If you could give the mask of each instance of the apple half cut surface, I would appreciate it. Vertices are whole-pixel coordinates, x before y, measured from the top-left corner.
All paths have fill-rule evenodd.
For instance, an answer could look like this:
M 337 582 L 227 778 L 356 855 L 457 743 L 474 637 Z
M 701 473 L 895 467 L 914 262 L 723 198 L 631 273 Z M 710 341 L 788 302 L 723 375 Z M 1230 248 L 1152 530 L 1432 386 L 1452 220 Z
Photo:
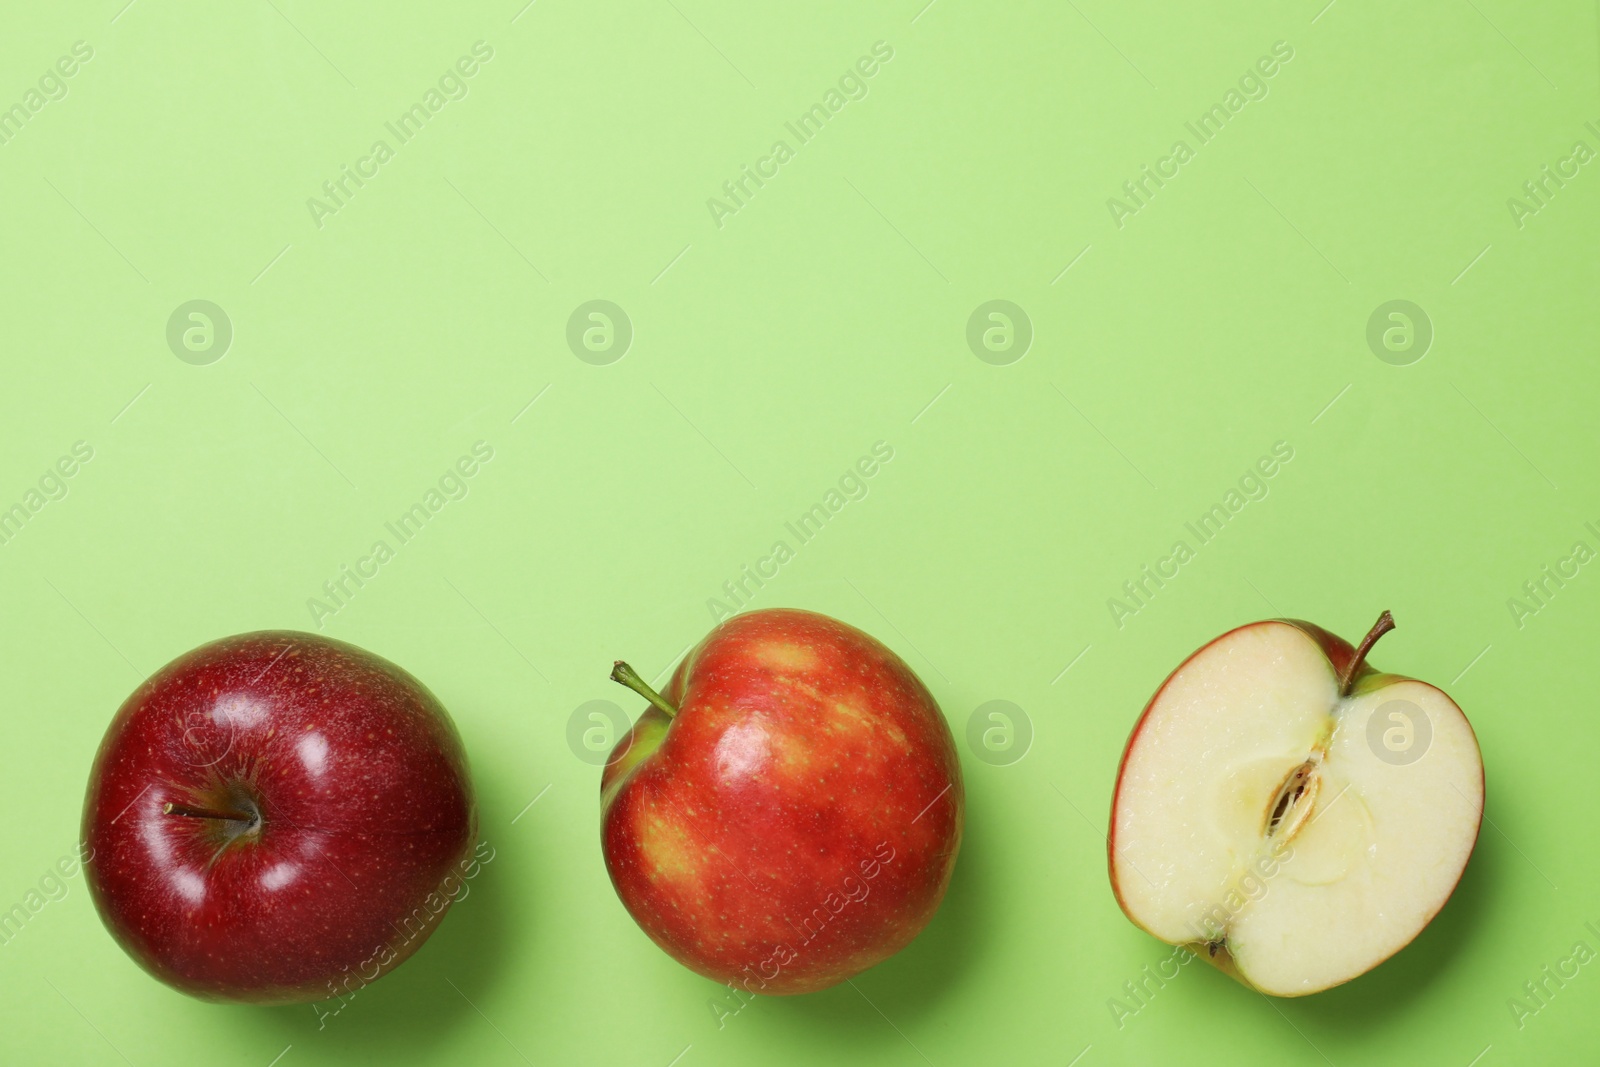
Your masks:
M 1375 670 L 1364 660 L 1373 643 L 1395 625 L 1386 611 L 1358 648 L 1305 621 L 1270 620 L 1239 627 L 1215 639 L 1180 664 L 1157 691 L 1130 736 L 1115 790 L 1108 843 L 1111 883 L 1120 905 L 1132 922 L 1166 943 L 1185 946 L 1251 988 L 1276 996 L 1299 996 L 1327 989 L 1371 970 L 1409 943 L 1442 908 L 1463 873 L 1479 832 L 1484 794 L 1483 762 L 1474 733 L 1459 707 L 1440 688 Z

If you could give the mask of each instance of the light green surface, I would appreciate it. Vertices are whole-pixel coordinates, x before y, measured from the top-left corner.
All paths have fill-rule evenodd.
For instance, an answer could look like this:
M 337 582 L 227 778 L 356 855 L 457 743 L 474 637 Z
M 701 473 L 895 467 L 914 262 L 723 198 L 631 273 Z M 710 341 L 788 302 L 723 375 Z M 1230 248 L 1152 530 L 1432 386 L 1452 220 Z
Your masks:
M 1588 565 L 1520 625 L 1506 602 L 1581 540 L 1600 550 L 1600 478 L 1594 473 L 1600 163 L 1589 163 L 1519 228 L 1506 201 L 1581 141 L 1600 151 L 1596 8 L 1591 3 L 1163 4 L 810 3 L 772 14 L 708 0 L 602 5 L 516 0 L 357 13 L 291 0 L 213 6 L 107 2 L 10 10 L 0 42 L 0 107 L 18 100 L 80 39 L 94 54 L 0 151 L 6 387 L 0 395 L 0 507 L 10 507 L 80 440 L 94 456 L 0 551 L 8 727 L 0 776 L 0 909 L 20 902 L 75 841 L 86 772 L 109 716 L 142 675 L 202 641 L 239 630 L 314 626 L 306 600 L 385 538 L 396 553 L 323 630 L 403 663 L 442 697 L 466 737 L 495 860 L 424 951 L 319 1028 L 312 1008 L 261 1010 L 194 1003 L 143 976 L 106 935 L 77 876 L 0 951 L 0 1058 L 9 1063 L 255 1064 L 804 1063 L 1548 1063 L 1592 1051 L 1600 978 L 1587 965 L 1519 1028 L 1507 1002 L 1600 927 L 1593 658 L 1599 579 Z M 757 1002 L 719 1028 L 708 1002 L 719 988 L 675 964 L 640 934 L 610 890 L 597 845 L 597 769 L 568 750 L 568 717 L 587 700 L 641 705 L 605 679 L 617 655 L 654 677 L 711 624 L 707 601 L 784 539 L 795 552 L 753 602 L 820 609 L 874 632 L 922 673 L 961 739 L 978 705 L 1008 699 L 1032 720 L 1032 749 L 1011 764 L 981 762 L 966 745 L 968 837 L 945 909 L 912 948 L 848 986 L 801 999 Z M 1119 1023 L 1108 1001 L 1169 951 L 1124 921 L 1106 884 L 1103 829 L 1126 731 L 1163 674 L 1206 638 L 1257 616 L 1303 616 L 1354 639 L 1388 606 L 1400 622 L 1376 662 L 1451 688 L 1475 724 L 1487 760 L 1489 821 L 1456 898 L 1419 941 L 1373 975 L 1309 1000 L 1272 1003 L 1196 965 Z M 1107 603 L 1280 440 L 1294 459 L 1136 614 L 1115 625 Z M 1401 367 L 1376 358 L 1364 339 L 1373 309 L 1398 298 L 1424 307 L 1436 334 L 1424 359 Z M 593 298 L 626 308 L 634 338 L 620 362 L 592 366 L 566 347 L 568 315 Z M 967 316 L 995 298 L 1025 308 L 1035 336 L 1020 362 L 993 366 L 967 348 Z M 168 350 L 167 317 L 195 298 L 223 307 L 234 335 L 221 361 L 193 366 Z M 384 530 L 479 440 L 495 457 L 403 547 Z M 809 544 L 784 531 L 880 440 L 894 456 Z M 1281 40 L 1294 54 L 1210 144 L 1185 130 Z M 385 129 L 480 40 L 494 53 L 407 144 Z M 785 129 L 881 40 L 894 54 L 807 144 Z M 1182 138 L 1194 157 L 1119 228 L 1106 201 Z M 706 202 L 780 138 L 794 155 L 719 229 Z M 319 228 L 306 201 L 381 138 L 394 155 Z

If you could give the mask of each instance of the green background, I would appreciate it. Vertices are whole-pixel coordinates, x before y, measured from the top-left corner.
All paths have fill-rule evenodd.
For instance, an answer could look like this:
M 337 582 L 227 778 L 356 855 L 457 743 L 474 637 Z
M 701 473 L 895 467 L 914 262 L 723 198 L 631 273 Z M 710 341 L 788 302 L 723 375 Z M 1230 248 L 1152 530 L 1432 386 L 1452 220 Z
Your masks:
M 0 951 L 0 1044 L 7 1062 L 148 1064 L 841 1063 L 1546 1063 L 1592 1055 L 1600 975 L 1587 966 L 1520 1025 L 1508 1002 L 1600 921 L 1600 868 L 1587 834 L 1600 812 L 1586 764 L 1600 734 L 1590 670 L 1600 582 L 1590 565 L 1520 620 L 1507 602 L 1600 524 L 1595 419 L 1600 162 L 1588 164 L 1519 225 L 1507 202 L 1600 125 L 1598 12 L 1592 3 L 1265 4 L 813 3 L 765 13 L 714 0 L 587 4 L 540 0 L 334 11 L 299 0 L 212 5 L 111 1 L 10 9 L 0 47 L 0 108 L 19 101 L 79 39 L 94 55 L 0 150 L 6 382 L 0 397 L 0 509 L 22 502 L 57 458 L 86 441 L 94 457 L 0 549 L 6 681 L 0 910 L 22 901 L 75 841 L 87 768 L 110 715 L 144 675 L 196 644 L 238 630 L 315 627 L 308 603 L 480 439 L 495 457 L 323 627 L 402 664 L 437 691 L 466 737 L 494 859 L 421 954 L 319 1027 L 315 1010 L 202 1005 L 147 979 L 103 931 L 78 875 Z M 597 698 L 639 710 L 605 675 L 618 655 L 655 678 L 710 627 L 712 599 L 881 439 L 895 456 L 752 601 L 827 611 L 883 638 L 923 676 L 952 722 L 968 775 L 967 839 L 945 907 L 915 945 L 850 984 L 804 998 L 758 1001 L 720 1027 L 708 1003 L 720 991 L 650 945 L 610 890 L 597 843 L 598 769 L 567 742 L 573 710 Z M 1375 660 L 1450 689 L 1473 720 L 1487 761 L 1488 819 L 1460 891 L 1413 946 L 1366 978 L 1306 1000 L 1272 1002 L 1196 965 L 1121 1019 L 1108 1002 L 1170 951 L 1123 919 L 1106 884 L 1104 826 L 1126 731 L 1165 672 L 1214 633 L 1258 617 L 1289 614 L 1357 638 L 1384 607 L 1400 621 Z M 1281 440 L 1294 459 L 1136 614 L 1115 622 L 1108 603 Z M 567 318 L 592 298 L 624 308 L 634 336 L 621 360 L 597 366 L 568 349 Z M 965 339 L 974 308 L 999 298 L 1025 310 L 1034 339 L 1008 366 L 979 359 Z M 480 39 L 494 55 L 408 144 L 384 130 Z M 809 144 L 784 130 L 880 40 L 894 55 Z M 195 298 L 216 302 L 233 326 L 230 348 L 179 359 L 166 341 L 168 316 Z M 1207 145 L 1185 130 L 1281 40 L 1294 55 Z M 1381 361 L 1365 339 L 1373 310 L 1398 298 L 1425 309 L 1432 345 Z M 796 155 L 719 228 L 706 201 L 783 137 Z M 1119 227 L 1106 202 L 1182 138 L 1195 157 Z M 979 758 L 965 734 L 975 708 L 1010 700 L 1032 745 Z M 306 202 L 383 138 L 395 156 L 319 226 Z

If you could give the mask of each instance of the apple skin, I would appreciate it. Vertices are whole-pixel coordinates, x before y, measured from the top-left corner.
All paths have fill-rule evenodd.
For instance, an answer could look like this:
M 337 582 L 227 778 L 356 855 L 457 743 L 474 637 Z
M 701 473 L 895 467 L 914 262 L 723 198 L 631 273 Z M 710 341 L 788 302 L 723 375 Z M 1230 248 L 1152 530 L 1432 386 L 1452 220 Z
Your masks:
M 420 682 L 395 665 L 356 647 L 306 632 L 268 631 L 231 636 L 196 648 L 156 672 L 125 701 L 104 736 L 89 780 L 82 830 L 93 859 L 84 866 L 90 894 L 107 929 L 134 960 L 161 981 L 201 999 L 268 1004 L 306 1002 L 350 993 L 401 963 L 426 940 L 448 909 L 447 878 L 464 870 L 476 838 L 476 810 L 464 750 L 447 712 Z M 253 824 L 163 813 L 168 804 L 258 814 Z
M 1119 906 L 1132 923 L 1144 930 L 1124 900 L 1116 875 L 1116 814 L 1128 759 L 1151 711 L 1172 679 L 1191 661 L 1215 644 L 1242 630 L 1268 623 L 1283 623 L 1301 630 L 1315 642 L 1328 660 L 1336 677 L 1342 677 L 1357 654 L 1357 648 L 1346 640 L 1315 624 L 1303 620 L 1280 618 L 1245 624 L 1217 636 L 1184 659 L 1159 686 L 1132 729 L 1119 764 L 1107 838 L 1107 858 L 1113 892 Z M 1411 681 L 1438 690 L 1436 686 L 1405 676 L 1379 671 L 1364 657 L 1351 680 L 1350 696 L 1382 688 L 1399 681 Z M 1202 941 L 1195 941 L 1183 946 L 1247 988 L 1256 988 L 1235 966 L 1227 950 L 1215 951 Z M 1390 955 L 1374 962 L 1368 973 L 1404 948 L 1403 943 Z M 1437 916 L 1436 911 L 1417 929 L 1419 934 Z M 1453 893 L 1453 889 L 1441 902 L 1441 909 Z M 1478 828 L 1481 832 L 1482 811 L 1480 807 Z
M 608 871 L 621 901 L 643 930 L 668 954 L 701 975 L 754 993 L 785 995 L 819 990 L 848 979 L 906 947 L 933 917 L 948 886 L 962 837 L 965 791 L 951 733 L 930 692 L 895 654 L 870 636 L 826 616 L 790 608 L 735 615 L 715 629 L 681 662 L 663 696 L 679 709 L 673 718 L 652 705 L 619 742 L 602 777 L 602 845 Z

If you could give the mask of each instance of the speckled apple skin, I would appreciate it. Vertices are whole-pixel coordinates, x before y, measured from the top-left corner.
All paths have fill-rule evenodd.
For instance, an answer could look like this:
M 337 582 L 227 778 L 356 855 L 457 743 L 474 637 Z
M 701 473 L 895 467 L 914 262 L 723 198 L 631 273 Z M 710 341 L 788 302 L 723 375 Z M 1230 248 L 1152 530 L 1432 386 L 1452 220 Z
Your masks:
M 124 702 L 104 737 L 90 777 L 83 822 L 88 888 L 104 923 L 130 956 L 158 979 L 199 998 L 263 1003 L 303 1002 L 347 994 L 398 965 L 427 939 L 447 911 L 476 839 L 476 812 L 464 750 L 449 716 L 430 692 L 404 670 L 359 648 L 306 632 L 267 631 L 229 637 L 197 648 L 159 670 Z M 211 807 L 253 803 L 260 812 L 260 832 L 224 843 L 215 821 L 163 814 L 166 803 Z
M 652 706 L 618 744 L 602 778 L 602 845 L 611 880 L 631 916 L 663 950 L 698 973 L 753 993 L 780 995 L 820 990 L 854 976 L 906 947 L 932 918 L 946 892 L 961 841 L 965 800 L 960 767 L 950 731 L 930 692 L 896 655 L 869 635 L 823 615 L 777 608 L 738 615 L 717 627 L 680 665 L 663 695 L 680 710 L 672 719 Z

